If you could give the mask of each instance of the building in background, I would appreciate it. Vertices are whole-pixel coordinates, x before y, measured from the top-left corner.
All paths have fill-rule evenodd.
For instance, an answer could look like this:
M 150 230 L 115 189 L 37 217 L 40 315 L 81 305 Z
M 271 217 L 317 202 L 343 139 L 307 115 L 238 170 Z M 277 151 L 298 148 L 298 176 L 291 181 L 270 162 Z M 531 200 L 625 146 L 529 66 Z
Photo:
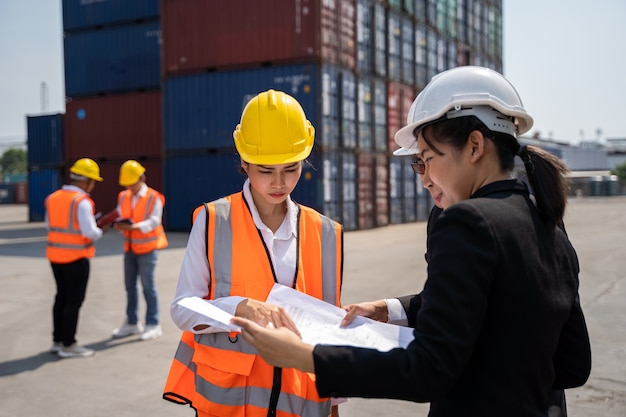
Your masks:
M 554 141 L 550 139 L 543 139 L 537 136 L 531 138 L 525 137 L 518 138 L 522 145 L 534 145 L 550 152 L 564 161 L 570 170 L 568 175 L 570 184 L 569 195 L 578 197 L 585 196 L 608 196 L 625 194 L 626 190 L 615 175 L 611 175 L 611 170 L 617 165 L 626 161 L 626 155 L 623 151 L 621 160 L 619 156 L 619 145 L 606 145 L 595 142 L 583 142 L 576 147 L 564 142 Z

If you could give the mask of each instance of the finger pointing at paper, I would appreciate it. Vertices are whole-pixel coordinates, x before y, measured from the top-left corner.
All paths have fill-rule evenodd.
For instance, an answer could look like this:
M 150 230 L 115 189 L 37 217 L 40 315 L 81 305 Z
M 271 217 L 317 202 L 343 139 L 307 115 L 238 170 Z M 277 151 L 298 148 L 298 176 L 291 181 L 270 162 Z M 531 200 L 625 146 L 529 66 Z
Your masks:
M 245 318 L 250 320 L 261 326 L 269 328 L 274 328 L 285 327 L 299 336 L 301 335 L 296 325 L 285 309 L 279 306 L 252 299 L 249 298 L 239 303 L 236 309 L 235 316 Z

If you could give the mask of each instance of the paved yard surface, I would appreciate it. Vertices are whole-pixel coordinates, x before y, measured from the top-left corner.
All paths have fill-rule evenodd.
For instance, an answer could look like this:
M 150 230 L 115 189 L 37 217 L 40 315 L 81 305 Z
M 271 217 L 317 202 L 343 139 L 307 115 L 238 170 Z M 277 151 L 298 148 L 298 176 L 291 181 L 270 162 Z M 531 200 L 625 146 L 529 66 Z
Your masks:
M 110 334 L 124 319 L 125 300 L 122 269 L 122 238 L 116 231 L 109 231 L 97 245 L 97 256 L 92 260 L 90 281 L 77 333 L 78 342 L 98 351 L 94 357 L 85 359 L 59 359 L 47 351 L 51 343 L 51 308 L 55 288 L 50 267 L 45 258 L 45 231 L 42 223 L 28 223 L 26 205 L 0 205 L 0 335 L 0 390 L 2 394 L 0 417 L 85 417 L 194 416 L 191 409 L 161 400 L 161 392 L 180 333 L 169 317 L 169 304 L 172 299 L 187 237 L 185 233 L 168 233 L 170 247 L 161 252 L 156 270 L 164 335 L 154 341 L 141 341 L 136 337 L 112 341 Z M 575 199 L 571 200 L 566 217 L 567 230 L 579 254 L 581 265 L 581 296 L 592 339 L 594 367 L 587 386 L 567 391 L 569 417 L 626 417 L 626 261 L 626 197 Z M 413 293 L 421 289 L 424 281 L 425 222 L 414 223 L 346 233 L 343 303 L 348 303 Z M 339 408 L 342 417 L 411 417 L 427 415 L 428 405 L 397 401 L 353 399 Z

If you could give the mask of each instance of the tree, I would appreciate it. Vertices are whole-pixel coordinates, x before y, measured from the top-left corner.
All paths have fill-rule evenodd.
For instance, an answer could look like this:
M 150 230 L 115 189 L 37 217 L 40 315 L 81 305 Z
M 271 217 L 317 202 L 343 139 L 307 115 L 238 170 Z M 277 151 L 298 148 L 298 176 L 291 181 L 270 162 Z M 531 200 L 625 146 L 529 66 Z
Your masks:
M 12 174 L 23 174 L 27 172 L 27 166 L 26 151 L 22 149 L 12 148 L 4 152 L 0 158 L 0 171 L 3 175 Z
M 613 175 L 617 175 L 620 180 L 622 181 L 626 181 L 626 162 L 623 162 L 623 163 L 616 165 L 614 169 L 610 170 Z

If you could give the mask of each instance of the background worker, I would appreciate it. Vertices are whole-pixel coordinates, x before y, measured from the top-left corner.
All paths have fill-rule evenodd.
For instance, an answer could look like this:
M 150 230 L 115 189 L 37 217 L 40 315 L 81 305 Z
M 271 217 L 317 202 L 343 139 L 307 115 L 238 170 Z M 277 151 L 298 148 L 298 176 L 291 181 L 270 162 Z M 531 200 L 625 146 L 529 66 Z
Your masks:
M 331 413 L 331 400 L 317 395 L 311 375 L 299 371 L 272 367 L 255 354 L 254 349 L 241 337 L 230 337 L 228 330 L 208 326 L 204 317 L 177 304 L 181 300 L 191 297 L 199 297 L 233 315 L 249 318 L 264 326 L 279 326 L 290 320 L 282 309 L 263 302 L 276 282 L 336 305 L 340 302 L 343 254 L 343 233 L 341 225 L 312 209 L 296 203 L 289 197 L 300 179 L 304 161 L 310 155 L 314 142 L 314 129 L 300 105 L 294 98 L 280 91 L 269 90 L 254 96 L 245 107 L 234 133 L 234 141 L 240 157 L 240 169 L 248 176 L 241 191 L 197 208 L 171 309 L 172 320 L 184 331 L 164 391 L 164 398 L 180 404 L 187 404 L 197 410 L 198 416 L 279 416 L 328 417 Z M 341 400 L 334 400 L 333 415 L 337 415 L 337 404 Z
M 268 329 L 238 316 L 231 320 L 244 328 L 243 335 L 270 364 L 316 373 L 316 386 L 320 395 L 333 395 L 400 399 L 431 403 L 429 416 L 548 416 L 551 389 L 564 389 L 584 385 L 591 370 L 591 347 L 578 292 L 579 265 L 576 253 L 561 227 L 567 201 L 565 178 L 566 166 L 554 156 L 536 147 L 520 147 L 516 136 L 529 130 L 533 123 L 513 86 L 501 75 L 487 68 L 467 66 L 446 71 L 433 78 L 411 105 L 406 126 L 397 132 L 394 140 L 403 148 L 417 148 L 420 160 L 415 167 L 438 206 L 444 209 L 429 231 L 427 277 L 420 299 L 413 297 L 405 308 L 409 324 L 414 328 L 414 340 L 405 348 L 385 352 L 348 346 L 308 345 L 286 328 Z M 527 185 L 512 177 L 515 155 L 522 158 L 536 199 L 532 201 Z
M 94 355 L 94 351 L 83 346 L 78 345 L 75 336 L 77 329 L 80 309 L 85 297 L 90 270 L 89 258 L 93 258 L 96 252 L 94 242 L 102 237 L 108 226 L 104 226 L 103 230 L 97 227 L 94 215 L 95 211 L 94 203 L 89 194 L 95 186 L 95 182 L 103 182 L 98 164 L 90 158 L 83 158 L 76 161 L 70 168 L 69 183 L 48 196 L 45 201 L 45 218 L 47 230 L 47 244 L 46 255 L 51 265 L 57 288 L 53 309 L 53 344 L 50 350 L 62 357 L 88 357 Z
M 165 198 L 162 194 L 146 185 L 145 168 L 138 162 L 134 160 L 128 160 L 121 165 L 119 177 L 119 184 L 127 189 L 120 192 L 118 196 L 117 208 L 121 220 L 114 224 L 115 229 L 123 232 L 124 238 L 124 281 L 127 298 L 126 318 L 121 326 L 113 330 L 113 337 L 119 338 L 139 333 L 142 340 L 156 339 L 162 335 L 162 331 L 159 320 L 158 294 L 154 278 L 159 249 L 167 248 L 168 242 L 162 224 L 162 216 Z M 146 304 L 145 330 L 139 320 L 138 313 L 139 298 L 138 291 L 138 277 L 141 283 Z

